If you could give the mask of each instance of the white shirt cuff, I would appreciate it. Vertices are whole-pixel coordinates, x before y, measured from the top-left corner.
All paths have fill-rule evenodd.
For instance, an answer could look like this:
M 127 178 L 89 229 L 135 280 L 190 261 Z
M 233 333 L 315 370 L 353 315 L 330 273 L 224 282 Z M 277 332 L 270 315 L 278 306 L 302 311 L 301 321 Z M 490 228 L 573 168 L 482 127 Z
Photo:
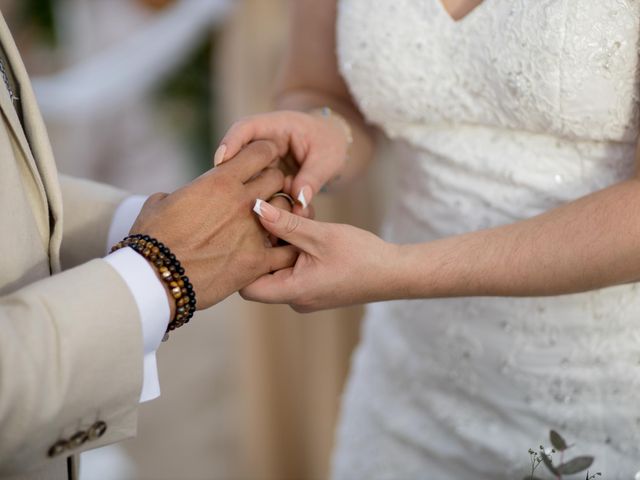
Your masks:
M 144 368 L 143 385 L 140 402 L 144 402 L 158 397 L 160 393 L 157 371 L 153 372 L 155 364 L 155 353 L 161 342 L 169 322 L 170 312 L 169 303 L 166 292 L 160 280 L 156 275 L 152 266 L 140 255 L 130 248 L 124 248 L 111 254 L 104 258 L 122 277 L 132 294 L 139 311 L 142 328 L 143 340 Z
M 134 195 L 124 199 L 115 210 L 108 235 L 106 249 L 107 254 L 111 247 L 127 236 L 148 197 L 143 195 Z
M 160 395 L 160 390 L 155 352 L 159 346 L 166 330 L 170 315 L 170 309 L 165 289 L 152 267 L 143 257 L 129 248 L 125 248 L 108 255 L 105 259 L 122 277 L 132 294 L 139 311 L 143 337 L 143 383 L 140 400 L 144 402 L 156 398 Z M 118 207 L 114 215 L 108 237 L 108 248 L 124 238 L 128 233 L 139 213 L 147 197 L 143 196 L 132 196 L 124 200 Z

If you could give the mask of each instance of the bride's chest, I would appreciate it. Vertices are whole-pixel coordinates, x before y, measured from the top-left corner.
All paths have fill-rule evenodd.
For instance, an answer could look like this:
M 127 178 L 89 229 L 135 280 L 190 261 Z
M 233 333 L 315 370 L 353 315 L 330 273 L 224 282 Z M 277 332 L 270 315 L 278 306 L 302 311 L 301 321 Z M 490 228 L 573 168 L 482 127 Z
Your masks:
M 598 140 L 633 140 L 637 131 L 638 49 L 640 20 L 640 0 L 486 0 L 459 22 L 453 21 L 438 0 L 340 0 L 337 27 L 340 69 L 360 107 L 368 118 L 391 132 L 408 124 L 417 125 L 469 123 Z

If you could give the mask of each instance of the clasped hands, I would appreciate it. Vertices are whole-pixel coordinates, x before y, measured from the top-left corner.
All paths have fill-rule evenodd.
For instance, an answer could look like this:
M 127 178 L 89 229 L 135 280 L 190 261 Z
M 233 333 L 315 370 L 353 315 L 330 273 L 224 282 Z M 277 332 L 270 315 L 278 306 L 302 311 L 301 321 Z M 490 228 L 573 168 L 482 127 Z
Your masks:
M 287 303 L 299 313 L 390 298 L 390 286 L 394 284 L 393 266 L 402 260 L 400 249 L 370 233 L 347 225 L 318 222 L 311 219 L 312 211 L 308 203 L 323 184 L 333 177 L 343 158 L 334 161 L 334 167 L 327 169 L 325 159 L 307 144 L 302 146 L 296 143 L 306 141 L 298 135 L 291 135 L 284 141 L 282 131 L 263 136 L 249 130 L 239 132 L 236 124 L 227 134 L 221 157 L 216 159 L 217 166 L 172 194 L 157 193 L 148 198 L 130 233 L 143 233 L 159 239 L 171 249 L 182 263 L 198 295 L 198 308 L 208 308 L 238 290 L 245 299 L 269 303 Z M 276 165 L 277 160 L 289 152 L 302 167 L 295 177 L 286 177 Z M 325 132 L 329 155 L 340 155 L 340 132 L 329 127 Z M 284 191 L 301 200 L 291 213 L 285 200 L 279 197 L 267 202 L 277 191 Z M 288 245 L 278 246 L 268 239 L 275 237 L 286 241 Z M 305 161 L 309 152 L 318 157 L 318 161 Z M 257 121 L 243 126 L 260 124 L 263 120 L 259 116 Z

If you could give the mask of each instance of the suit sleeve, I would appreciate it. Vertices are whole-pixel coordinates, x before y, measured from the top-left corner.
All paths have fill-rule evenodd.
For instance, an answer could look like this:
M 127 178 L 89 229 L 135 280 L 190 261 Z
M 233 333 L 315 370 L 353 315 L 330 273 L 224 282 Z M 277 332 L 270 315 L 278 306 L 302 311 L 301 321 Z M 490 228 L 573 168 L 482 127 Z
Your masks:
M 0 476 L 41 468 L 51 461 L 52 447 L 58 445 L 56 459 L 131 437 L 136 433 L 137 411 L 142 383 L 142 342 L 141 324 L 135 301 L 126 284 L 106 261 L 98 259 L 32 284 L 0 299 Z
M 106 252 L 108 234 L 114 213 L 117 208 L 130 194 L 110 186 L 86 180 L 60 175 L 60 182 L 63 196 L 64 226 L 61 250 L 61 260 L 64 269 L 79 265 L 92 259 L 103 257 Z

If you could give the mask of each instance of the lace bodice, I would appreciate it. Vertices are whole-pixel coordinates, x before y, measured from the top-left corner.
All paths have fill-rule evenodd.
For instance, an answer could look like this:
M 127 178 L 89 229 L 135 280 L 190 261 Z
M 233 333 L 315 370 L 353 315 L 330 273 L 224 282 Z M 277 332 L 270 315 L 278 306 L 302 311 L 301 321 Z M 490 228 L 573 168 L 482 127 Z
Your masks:
M 438 0 L 378 0 L 375 5 L 363 0 L 343 0 L 340 7 L 338 51 L 342 72 L 362 110 L 371 121 L 383 127 L 391 137 L 402 137 L 407 127 L 420 126 L 476 125 L 543 134 L 575 140 L 633 141 L 637 134 L 637 65 L 638 3 L 633 0 L 568 0 L 486 0 L 457 23 L 453 21 Z
M 629 177 L 634 172 L 634 151 L 638 128 L 638 52 L 640 21 L 640 0 L 486 0 L 460 21 L 454 22 L 438 0 L 340 0 L 337 25 L 339 66 L 354 98 L 367 119 L 382 129 L 395 145 L 389 155 L 398 176 L 398 193 L 382 232 L 391 242 L 420 242 L 528 218 Z M 575 295 L 532 299 L 485 298 L 394 302 L 370 306 L 345 401 L 335 464 L 336 478 L 516 478 L 520 466 L 527 466 L 527 449 L 538 445 L 551 427 L 561 429 L 586 452 L 595 454 L 606 478 L 631 478 L 640 467 L 640 292 L 635 284 Z

